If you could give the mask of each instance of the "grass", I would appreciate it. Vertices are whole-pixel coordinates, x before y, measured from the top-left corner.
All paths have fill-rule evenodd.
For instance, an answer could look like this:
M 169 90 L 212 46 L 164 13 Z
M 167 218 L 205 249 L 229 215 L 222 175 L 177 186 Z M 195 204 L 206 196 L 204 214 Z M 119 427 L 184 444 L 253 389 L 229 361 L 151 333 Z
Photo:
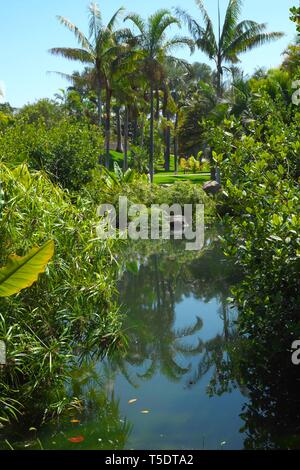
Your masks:
M 176 175 L 172 172 L 166 172 L 164 173 L 156 173 L 154 176 L 154 183 L 161 185 L 162 184 L 172 184 L 177 181 L 190 181 L 193 183 L 203 183 L 207 181 L 209 181 L 210 177 L 209 173 L 185 174 L 183 172 Z
M 210 179 L 210 174 L 207 172 L 203 172 L 195 174 L 188 173 L 184 173 L 183 170 L 178 169 L 178 174 L 174 174 L 175 165 L 174 164 L 174 157 L 175 156 L 171 155 L 170 164 L 170 171 L 165 173 L 164 166 L 164 161 L 159 161 L 156 167 L 156 171 L 154 177 L 154 183 L 161 185 L 168 184 L 172 184 L 177 181 L 190 181 L 195 184 L 200 183 L 204 183 Z M 123 161 L 123 153 L 116 152 L 111 150 L 110 153 L 112 162 L 117 162 L 122 169 Z

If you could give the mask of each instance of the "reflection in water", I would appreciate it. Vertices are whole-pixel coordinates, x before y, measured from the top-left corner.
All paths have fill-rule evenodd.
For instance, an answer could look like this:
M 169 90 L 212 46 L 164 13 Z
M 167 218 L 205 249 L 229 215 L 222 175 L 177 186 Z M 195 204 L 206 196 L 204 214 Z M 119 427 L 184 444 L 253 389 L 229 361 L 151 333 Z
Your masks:
M 132 262 L 137 256 L 136 245 L 131 258 L 129 250 L 126 256 L 127 264 L 131 269 L 124 274 L 120 282 L 120 300 L 127 310 L 124 325 L 128 340 L 128 350 L 125 356 L 116 358 L 109 364 L 115 375 L 115 392 L 124 397 L 121 405 L 134 426 L 127 446 L 134 448 L 221 448 L 221 443 L 229 448 L 242 448 L 242 438 L 238 430 L 242 424 L 239 414 L 245 400 L 235 383 L 237 390 L 217 399 L 210 399 L 208 392 L 213 383 L 219 381 L 227 345 L 235 335 L 234 324 L 236 313 L 227 303 L 230 286 L 237 280 L 236 269 L 224 260 L 218 247 L 212 244 L 203 251 L 198 253 L 185 251 L 179 242 L 158 243 L 150 242 L 138 246 L 139 260 L 138 267 L 134 269 Z M 129 407 L 126 402 L 133 396 L 138 396 L 138 405 Z M 139 413 L 142 407 L 150 410 L 146 422 Z
M 230 287 L 240 280 L 235 267 L 223 258 L 220 248 L 213 242 L 199 253 L 185 251 L 181 242 L 138 242 L 128 246 L 125 255 L 119 258 L 121 273 L 119 285 L 120 303 L 124 311 L 124 328 L 128 341 L 127 351 L 104 361 L 92 359 L 93 355 L 74 372 L 69 387 L 70 395 L 78 397 L 78 407 L 60 422 L 48 424 L 38 431 L 19 430 L 5 436 L 15 448 L 76 449 L 214 449 L 294 448 L 300 446 L 300 385 L 298 368 L 292 365 L 289 354 L 283 354 L 291 343 L 290 334 L 283 325 L 258 332 L 259 341 L 255 343 L 238 335 L 235 322 L 237 314 L 228 302 Z M 78 436 L 85 439 L 75 444 L 67 439 Z M 3 439 L 2 448 L 8 448 Z
M 124 329 L 128 339 L 128 347 L 125 354 L 117 354 L 109 360 L 96 362 L 91 359 L 73 374 L 69 393 L 83 400 L 84 408 L 66 419 L 46 426 L 33 437 L 22 434 L 18 448 L 29 442 L 33 449 L 42 443 L 43 448 L 114 449 L 219 449 L 223 447 L 235 449 L 243 448 L 243 436 L 239 431 L 243 423 L 239 416 L 245 399 L 239 387 L 218 397 L 210 398 L 209 391 L 222 381 L 223 361 L 229 361 L 226 350 L 235 334 L 234 321 L 237 313 L 226 304 L 230 286 L 236 281 L 235 269 L 223 259 L 220 249 L 213 242 L 199 253 L 185 251 L 180 241 L 136 243 L 130 246 L 124 256 L 119 258 L 120 266 L 127 266 L 127 271 L 121 277 L 119 285 L 121 306 L 124 310 Z M 85 437 L 80 443 L 69 442 L 68 437 Z M 70 421 L 81 421 L 74 426 Z
M 215 341 L 216 349 L 222 338 L 229 339 L 229 329 L 228 306 L 226 302 L 230 285 L 233 281 L 233 271 L 229 264 L 224 262 L 217 248 L 210 248 L 195 259 L 195 254 L 183 251 L 181 245 L 170 242 L 161 246 L 162 252 L 147 256 L 137 273 L 128 272 L 124 275 L 120 284 L 120 298 L 128 310 L 125 327 L 129 340 L 129 348 L 125 359 L 122 364 L 123 371 L 126 363 L 137 366 L 142 366 L 146 361 L 147 365 L 144 374 L 139 376 L 149 379 L 158 371 L 173 381 L 178 381 L 191 371 L 191 364 L 183 368 L 178 362 L 178 358 L 185 359 L 198 356 L 205 351 L 207 346 L 211 347 Z M 208 304 L 212 299 L 220 304 L 220 318 L 223 322 L 223 331 L 206 344 L 201 335 L 201 330 L 203 326 L 203 319 L 194 312 L 185 311 L 183 315 L 176 315 L 176 307 L 191 297 Z M 158 246 L 153 246 L 153 250 L 158 250 Z

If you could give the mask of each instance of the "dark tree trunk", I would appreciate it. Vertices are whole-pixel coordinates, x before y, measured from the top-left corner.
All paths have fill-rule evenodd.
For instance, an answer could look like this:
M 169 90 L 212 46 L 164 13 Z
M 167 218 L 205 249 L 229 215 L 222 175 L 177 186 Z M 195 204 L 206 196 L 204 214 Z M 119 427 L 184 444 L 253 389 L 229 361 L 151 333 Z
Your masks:
M 128 168 L 128 140 L 129 120 L 129 112 L 127 104 L 125 107 L 125 113 L 124 132 L 124 156 L 123 167 L 124 173 Z
M 97 72 L 97 107 L 98 119 L 98 123 L 101 128 L 102 125 L 102 87 L 101 76 L 100 72 Z
M 160 102 L 159 92 L 159 90 L 157 87 L 155 91 L 156 102 L 155 119 L 157 122 L 159 119 Z
M 177 111 L 175 119 L 174 138 L 174 165 L 175 173 L 179 172 L 178 171 L 178 132 L 178 128 L 179 118 L 178 113 Z
M 212 149 L 210 148 L 209 147 L 209 152 L 210 170 L 210 176 L 211 180 L 215 181 L 216 179 L 216 172 L 215 163 L 213 159 L 212 153 Z
M 170 171 L 170 165 L 171 145 L 171 130 L 169 126 L 168 125 L 165 131 L 165 151 L 164 155 L 165 165 L 165 169 L 166 171 Z M 167 113 L 167 119 L 170 119 L 170 115 L 171 114 Z
M 105 164 L 106 168 L 109 168 L 110 164 L 110 137 L 111 117 L 111 95 L 112 95 L 111 91 L 109 87 L 107 87 L 106 90 L 106 120 L 105 139 L 105 143 L 106 153 Z
M 102 126 L 102 88 L 101 75 L 99 71 L 98 71 L 97 72 L 97 108 L 98 120 L 98 124 L 101 129 Z M 102 165 L 103 163 L 103 150 L 99 156 L 99 164 Z M 98 70 L 98 64 L 97 65 L 97 70 Z
M 149 158 L 149 167 L 150 179 L 151 183 L 153 183 L 154 171 L 154 85 L 152 81 L 151 80 L 150 93 L 150 137 Z
M 223 72 L 221 59 L 219 56 L 218 60 L 217 69 L 217 96 L 219 99 L 222 98 L 222 78 Z
M 138 111 L 136 107 L 133 107 L 132 110 L 132 124 L 133 122 L 132 128 L 133 126 L 132 133 L 132 140 L 135 145 L 138 145 Z
M 122 140 L 121 118 L 120 108 L 119 105 L 116 109 L 116 122 L 117 140 L 116 151 L 120 153 L 124 152 L 123 151 Z
M 143 112 L 141 126 L 141 132 L 140 130 L 141 135 L 140 142 L 141 147 L 145 146 L 144 145 L 145 126 L 145 116 Z
M 171 143 L 171 131 L 169 126 L 167 126 L 164 131 L 165 148 L 164 153 L 164 165 L 165 171 L 170 171 L 170 157 L 171 151 L 170 147 Z M 168 92 L 166 87 L 164 88 L 163 103 L 163 115 L 168 121 L 170 118 L 170 114 L 167 110 L 168 102 Z

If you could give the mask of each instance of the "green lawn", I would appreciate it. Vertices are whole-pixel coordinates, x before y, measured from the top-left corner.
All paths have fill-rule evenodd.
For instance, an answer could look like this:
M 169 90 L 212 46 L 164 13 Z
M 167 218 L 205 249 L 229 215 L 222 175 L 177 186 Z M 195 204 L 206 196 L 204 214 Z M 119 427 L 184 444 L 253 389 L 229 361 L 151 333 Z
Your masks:
M 172 154 L 170 162 L 170 172 L 164 172 L 164 164 L 163 160 L 158 163 L 154 177 L 154 183 L 161 185 L 164 184 L 172 184 L 177 181 L 190 181 L 193 183 L 203 183 L 210 180 L 210 174 L 206 172 L 198 173 L 196 174 L 186 173 L 186 175 L 180 168 L 177 175 L 174 174 L 174 158 Z M 122 169 L 123 162 L 123 154 L 111 150 L 111 162 L 117 162 Z M 113 169 L 113 163 L 110 168 Z
M 184 174 L 183 172 L 176 175 L 172 172 L 166 172 L 164 173 L 156 173 L 154 176 L 154 183 L 159 184 L 171 184 L 177 181 L 190 181 L 193 183 L 203 183 L 210 180 L 210 174 L 208 173 L 189 174 L 189 173 Z

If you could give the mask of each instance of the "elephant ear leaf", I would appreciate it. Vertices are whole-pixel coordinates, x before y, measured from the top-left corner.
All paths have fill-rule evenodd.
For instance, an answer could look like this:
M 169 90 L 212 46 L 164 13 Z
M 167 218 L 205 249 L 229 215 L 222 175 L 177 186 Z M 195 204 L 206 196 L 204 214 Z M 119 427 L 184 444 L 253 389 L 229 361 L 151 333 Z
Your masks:
M 53 240 L 49 240 L 42 247 L 34 247 L 25 257 L 20 257 L 16 255 L 12 255 L 9 257 L 7 265 L 0 269 L 0 297 L 7 297 L 17 293 L 23 289 L 31 286 L 38 278 L 39 274 L 44 272 L 47 264 L 53 256 L 54 252 L 54 244 Z

